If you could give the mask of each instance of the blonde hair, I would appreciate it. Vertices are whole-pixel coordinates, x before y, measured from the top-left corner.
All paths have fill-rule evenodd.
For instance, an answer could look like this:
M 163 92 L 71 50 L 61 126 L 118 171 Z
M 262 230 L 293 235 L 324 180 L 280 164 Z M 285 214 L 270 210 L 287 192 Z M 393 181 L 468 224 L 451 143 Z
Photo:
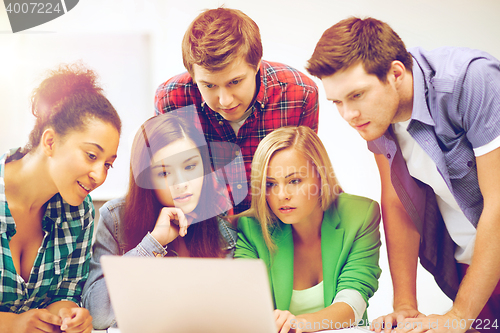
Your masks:
M 275 251 L 276 247 L 271 237 L 271 231 L 276 224 L 278 219 L 269 207 L 267 203 L 266 194 L 266 185 L 269 162 L 276 152 L 292 148 L 303 154 L 313 165 L 321 181 L 321 192 L 320 197 L 321 207 L 323 211 L 327 210 L 336 199 L 342 190 L 337 181 L 332 165 L 325 148 L 318 136 L 311 128 L 304 126 L 293 127 L 292 126 L 278 128 L 266 136 L 259 144 L 253 158 L 251 170 L 251 208 L 242 215 L 255 217 L 261 225 L 263 236 L 267 246 L 270 251 Z

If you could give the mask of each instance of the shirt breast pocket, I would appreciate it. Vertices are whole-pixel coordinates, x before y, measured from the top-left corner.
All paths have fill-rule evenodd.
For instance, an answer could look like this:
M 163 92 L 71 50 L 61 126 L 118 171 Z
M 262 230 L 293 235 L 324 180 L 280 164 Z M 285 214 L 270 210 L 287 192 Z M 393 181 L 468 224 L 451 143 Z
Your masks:
M 473 178 L 477 178 L 477 173 L 476 160 L 472 149 L 466 149 L 462 146 L 458 146 L 445 154 L 446 161 L 450 179 L 463 179 L 472 177 Z
M 53 284 L 57 284 L 59 286 L 63 279 L 63 276 L 66 270 L 67 262 L 67 258 L 62 258 L 54 262 L 54 269 Z

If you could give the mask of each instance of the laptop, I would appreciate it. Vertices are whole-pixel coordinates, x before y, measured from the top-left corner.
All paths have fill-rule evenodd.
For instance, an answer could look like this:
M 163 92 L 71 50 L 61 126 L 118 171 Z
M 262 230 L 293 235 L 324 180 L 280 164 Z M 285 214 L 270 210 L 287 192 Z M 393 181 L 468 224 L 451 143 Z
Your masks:
M 102 256 L 101 262 L 113 309 L 121 333 L 164 333 L 168 332 L 183 333 L 201 332 L 206 333 L 235 333 L 275 333 L 276 329 L 268 277 L 265 265 L 260 259 L 239 259 L 235 260 L 203 258 L 152 258 L 117 256 Z

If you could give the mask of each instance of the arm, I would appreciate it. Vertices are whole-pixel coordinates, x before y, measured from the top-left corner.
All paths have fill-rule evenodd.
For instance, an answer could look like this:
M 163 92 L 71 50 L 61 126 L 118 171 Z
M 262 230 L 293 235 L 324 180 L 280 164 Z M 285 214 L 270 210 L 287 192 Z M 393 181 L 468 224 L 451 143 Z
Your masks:
M 89 265 L 91 254 L 91 246 L 93 231 L 94 208 L 90 200 L 84 202 L 85 215 L 81 219 L 81 224 L 83 228 L 76 239 L 73 251 L 69 254 L 66 265 L 54 296 L 46 308 L 51 313 L 58 316 L 61 321 L 61 330 L 68 332 L 90 332 L 92 329 L 92 318 L 87 310 L 78 306 L 80 302 L 83 287 L 87 279 L 89 271 Z
M 474 253 L 471 264 L 461 284 L 451 310 L 443 315 L 431 315 L 422 320 L 424 329 L 429 329 L 429 323 L 438 323 L 437 328 L 432 329 L 433 332 L 447 332 L 452 330 L 456 332 L 465 332 L 470 326 L 481 311 L 491 295 L 500 278 L 500 245 L 498 241 L 500 237 L 500 186 L 500 171 L 498 167 L 500 160 L 500 147 L 491 152 L 476 158 L 479 184 L 484 200 L 484 207 L 478 223 Z M 407 320 L 412 323 L 418 322 L 418 319 Z
M 124 228 L 121 224 L 119 209 L 115 207 L 110 209 L 105 205 L 100 211 L 101 213 L 93 249 L 93 255 L 90 264 L 90 275 L 83 292 L 83 301 L 84 307 L 88 308 L 93 317 L 93 324 L 96 329 L 105 329 L 116 324 L 116 320 L 109 296 L 100 260 L 101 256 L 106 255 L 122 255 L 120 242 L 118 239 L 118 235 L 123 233 Z M 187 221 L 180 209 L 174 208 L 164 208 L 161 212 L 154 230 L 150 233 L 146 234 L 141 242 L 134 248 L 123 255 L 128 256 L 146 256 L 150 257 L 159 256 L 164 256 L 168 253 L 160 242 L 163 241 L 159 235 L 157 240 L 153 235 L 158 229 L 173 230 L 173 235 L 167 237 L 166 242 L 169 243 L 179 235 L 179 227 L 175 225 L 170 226 L 170 220 L 166 221 L 164 218 L 169 211 L 175 210 L 182 216 L 181 231 L 181 235 L 184 236 L 187 229 Z M 162 222 L 168 222 L 167 228 L 163 228 Z
M 455 314 L 460 318 L 471 319 L 476 317 L 482 309 L 493 291 L 500 278 L 500 244 L 497 239 L 500 239 L 500 186 L 500 171 L 498 167 L 500 162 L 500 148 L 498 148 L 487 154 L 477 157 L 476 161 L 477 165 L 479 184 L 484 200 L 484 208 L 478 223 L 474 253 L 471 264 L 461 284 L 451 312 Z
M 251 233 L 251 229 L 249 223 L 252 223 L 252 221 L 245 217 L 241 217 L 238 221 L 237 226 L 238 232 L 237 237 L 236 250 L 235 248 L 234 258 L 259 258 L 257 250 L 253 243 L 251 241 L 252 238 Z
M 399 316 L 408 317 L 416 317 L 422 315 L 417 311 L 416 288 L 416 279 L 420 236 L 415 226 L 407 214 L 392 185 L 390 177 L 390 168 L 389 163 L 384 155 L 375 155 L 381 179 L 382 194 L 381 195 L 381 204 L 385 236 L 389 262 L 394 291 L 394 312 L 386 316 L 380 317 L 373 321 L 371 328 L 378 332 L 385 326 L 385 332 L 390 332 L 392 325 L 396 324 L 396 320 Z
M 378 288 L 378 280 L 381 270 L 378 264 L 379 256 L 379 250 L 381 245 L 379 228 L 380 216 L 379 205 L 373 201 L 369 205 L 359 206 L 354 215 L 348 215 L 344 218 L 349 220 L 350 224 L 356 226 L 352 233 L 346 232 L 344 239 L 344 244 L 352 244 L 344 249 L 345 259 L 337 281 L 337 295 L 332 305 L 314 313 L 299 315 L 296 319 L 303 319 L 307 322 L 314 323 L 321 323 L 321 325 L 309 325 L 314 329 L 304 329 L 303 332 L 314 331 L 321 329 L 335 329 L 352 326 L 363 318 L 355 316 L 354 308 L 363 315 L 369 298 L 373 295 Z M 349 300 L 343 301 L 337 301 L 337 296 L 343 292 L 350 295 Z M 358 302 L 365 306 L 360 309 Z
M 0 332 L 5 333 L 18 333 L 41 332 L 60 332 L 59 328 L 62 322 L 59 316 L 53 314 L 46 309 L 33 309 L 20 314 L 5 312 L 0 312 Z

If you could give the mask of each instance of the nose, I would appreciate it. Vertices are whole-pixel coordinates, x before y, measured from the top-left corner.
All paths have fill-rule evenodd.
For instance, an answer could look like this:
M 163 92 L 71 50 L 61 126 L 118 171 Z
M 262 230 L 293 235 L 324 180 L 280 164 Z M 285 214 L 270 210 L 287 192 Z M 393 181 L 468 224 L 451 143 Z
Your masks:
M 278 186 L 278 199 L 281 200 L 286 200 L 290 198 L 290 194 L 288 192 L 286 188 L 286 186 Z
M 230 108 L 233 102 L 234 98 L 232 92 L 228 89 L 223 87 L 223 88 L 220 89 L 219 96 L 219 101 L 220 105 L 224 108 Z
M 189 179 L 186 176 L 182 171 L 176 171 L 172 176 L 174 177 L 169 177 L 168 179 L 169 185 L 175 187 L 173 188 L 179 189 L 183 187 L 187 187 Z
M 90 174 L 90 178 L 93 180 L 95 187 L 97 187 L 103 184 L 107 176 L 107 168 L 103 165 L 96 165 L 93 169 Z
M 359 117 L 360 113 L 358 110 L 354 109 L 348 105 L 344 104 L 342 105 L 337 105 L 337 108 L 339 112 L 343 119 L 347 121 L 349 123 L 354 119 L 358 117 Z

